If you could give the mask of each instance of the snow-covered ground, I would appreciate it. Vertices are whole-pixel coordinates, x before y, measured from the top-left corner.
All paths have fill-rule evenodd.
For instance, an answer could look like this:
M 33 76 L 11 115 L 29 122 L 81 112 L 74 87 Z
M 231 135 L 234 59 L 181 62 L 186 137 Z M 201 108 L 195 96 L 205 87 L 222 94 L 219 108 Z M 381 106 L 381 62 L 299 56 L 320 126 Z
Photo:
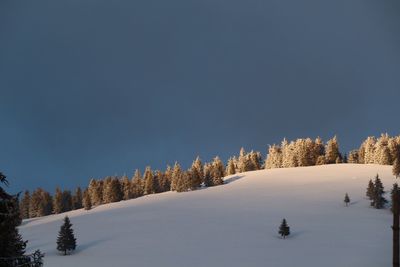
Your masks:
M 86 266 L 191 267 L 257 267 L 263 266 L 274 267 L 374 267 L 391 265 L 391 214 L 389 210 L 377 210 L 370 208 L 365 195 L 368 180 L 379 174 L 388 192 L 395 180 L 391 174 L 391 166 L 341 164 L 324 166 L 256 171 L 228 177 L 226 185 L 185 193 L 169 192 L 97 207 L 89 211 L 80 210 L 68 212 L 77 238 L 77 251 L 70 256 L 62 256 L 56 250 L 56 238 L 65 213 L 25 221 L 20 228 L 23 237 L 29 240 L 28 251 L 39 249 L 46 253 L 45 266 Z M 286 218 L 293 234 L 286 240 L 279 238 L 277 231 L 282 218 Z M 343 200 L 347 191 L 352 201 L 350 207 L 344 207 Z

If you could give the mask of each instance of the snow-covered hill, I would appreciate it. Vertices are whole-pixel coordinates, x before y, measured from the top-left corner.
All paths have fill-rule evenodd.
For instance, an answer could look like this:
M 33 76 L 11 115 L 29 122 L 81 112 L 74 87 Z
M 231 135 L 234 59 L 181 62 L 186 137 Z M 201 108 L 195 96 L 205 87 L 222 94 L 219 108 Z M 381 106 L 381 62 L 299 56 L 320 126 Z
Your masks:
M 386 190 L 390 189 L 395 180 L 391 174 L 391 166 L 340 164 L 324 166 L 256 171 L 229 177 L 226 185 L 185 193 L 169 192 L 101 206 L 89 211 L 80 210 L 68 212 L 75 229 L 78 247 L 74 255 L 62 256 L 56 251 L 56 237 L 65 214 L 54 215 L 25 221 L 20 228 L 24 238 L 29 240 L 28 251 L 39 249 L 46 253 L 45 266 L 84 266 L 193 267 L 235 267 L 294 267 L 366 267 L 391 266 L 391 214 L 389 210 L 376 210 L 369 207 L 369 203 L 365 196 L 367 182 L 379 172 Z M 286 218 L 293 234 L 287 240 L 279 239 L 277 231 L 282 218 Z M 353 204 L 344 208 L 343 200 L 347 191 Z

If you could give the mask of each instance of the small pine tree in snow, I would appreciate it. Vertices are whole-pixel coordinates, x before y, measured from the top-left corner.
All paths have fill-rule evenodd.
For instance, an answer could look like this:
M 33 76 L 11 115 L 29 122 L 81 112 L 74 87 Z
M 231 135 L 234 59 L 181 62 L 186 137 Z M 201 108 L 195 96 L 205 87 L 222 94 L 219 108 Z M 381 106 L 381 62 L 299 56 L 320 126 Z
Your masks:
M 72 210 L 81 209 L 83 205 L 82 200 L 83 200 L 81 188 L 79 187 L 77 187 L 74 196 L 72 198 Z
M 284 240 L 286 237 L 286 236 L 290 235 L 290 228 L 287 223 L 286 220 L 287 219 L 283 219 L 281 224 L 279 228 L 279 233 Z
M 204 166 L 204 186 L 208 187 L 213 186 L 212 169 L 212 165 L 210 163 L 206 163 Z
M 224 183 L 223 178 L 225 175 L 225 170 L 224 165 L 218 156 L 216 157 L 215 157 L 213 162 L 212 165 L 212 174 L 211 172 L 213 182 L 212 183 L 213 186 L 220 185 Z
M 327 143 L 325 152 L 326 162 L 327 164 L 331 164 L 336 162 L 337 158 L 340 157 L 339 147 L 336 135 L 334 138 L 329 140 Z
M 72 225 L 67 215 L 64 219 L 64 223 L 63 224 L 60 228 L 59 235 L 57 239 L 57 250 L 63 252 L 65 256 L 67 253 L 76 249 L 76 239 L 73 232 Z
M 374 184 L 372 180 L 370 178 L 368 185 L 366 193 L 366 196 L 371 200 L 373 199 L 374 195 Z
M 374 191 L 373 198 L 371 204 L 374 208 L 379 209 L 383 208 L 385 204 L 387 201 L 383 196 L 385 193 L 383 185 L 378 175 L 377 174 L 374 183 Z
M 144 183 L 139 170 L 137 169 L 135 172 L 134 176 L 132 179 L 131 185 L 132 187 L 131 189 L 133 198 L 137 198 L 143 196 L 144 194 Z
M 203 165 L 199 157 L 197 157 L 193 162 L 191 168 L 190 167 L 191 184 L 190 186 L 191 190 L 194 190 L 200 187 L 203 180 L 204 179 L 203 174 L 204 174 Z
M 350 201 L 350 199 L 347 193 L 345 195 L 344 202 L 346 207 L 349 205 Z

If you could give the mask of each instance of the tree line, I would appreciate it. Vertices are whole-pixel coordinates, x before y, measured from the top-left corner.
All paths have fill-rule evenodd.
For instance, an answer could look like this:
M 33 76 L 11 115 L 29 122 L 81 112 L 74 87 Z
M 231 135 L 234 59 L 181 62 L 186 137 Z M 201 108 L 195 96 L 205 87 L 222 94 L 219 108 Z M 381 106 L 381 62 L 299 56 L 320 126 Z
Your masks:
M 336 136 L 324 143 L 319 137 L 314 140 L 310 138 L 299 139 L 288 142 L 285 138 L 280 145 L 270 145 L 265 160 L 260 152 L 254 151 L 246 152 L 243 147 L 237 156 L 230 157 L 225 165 L 218 156 L 210 162 L 203 163 L 198 156 L 188 170 L 183 170 L 177 161 L 173 167 L 169 166 L 163 171 L 159 170 L 152 170 L 150 166 L 145 169 L 143 174 L 137 169 L 131 179 L 127 175 L 120 176 L 109 176 L 102 179 L 91 179 L 88 186 L 83 191 L 79 186 L 73 191 L 56 189 L 54 196 L 40 188 L 32 192 L 25 191 L 20 202 L 20 210 L 22 219 L 61 213 L 68 211 L 82 208 L 89 209 L 96 206 L 108 203 L 137 198 L 146 195 L 171 191 L 182 192 L 195 190 L 203 186 L 207 187 L 220 185 L 224 183 L 223 176 L 261 169 L 296 167 L 340 163 L 348 163 L 393 165 L 393 175 L 400 176 L 400 136 L 391 137 L 387 134 L 382 134 L 379 138 L 369 137 L 362 143 L 359 149 L 353 150 L 347 155 L 340 152 L 339 143 Z

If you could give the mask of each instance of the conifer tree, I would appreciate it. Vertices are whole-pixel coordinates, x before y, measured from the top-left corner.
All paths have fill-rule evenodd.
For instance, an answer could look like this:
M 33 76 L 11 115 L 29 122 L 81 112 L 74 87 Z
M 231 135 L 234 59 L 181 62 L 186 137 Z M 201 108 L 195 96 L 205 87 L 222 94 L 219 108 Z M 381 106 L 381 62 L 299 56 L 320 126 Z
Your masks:
M 101 205 L 103 202 L 103 185 L 102 181 L 98 181 L 94 179 L 91 179 L 88 189 L 91 200 L 92 205 L 97 206 L 97 205 Z
M 383 208 L 386 202 L 388 201 L 383 196 L 385 193 L 383 185 L 380 179 L 378 174 L 377 173 L 374 183 L 374 189 L 373 198 L 371 204 L 374 208 L 379 209 Z
M 65 256 L 67 253 L 76 249 L 76 239 L 73 232 L 72 225 L 67 215 L 64 219 L 64 223 L 63 224 L 60 228 L 59 234 L 57 240 L 57 250 L 63 252 Z
M 17 257 L 21 256 L 25 253 L 25 249 L 27 241 L 23 241 L 21 236 L 18 232 L 17 226 L 20 225 L 21 221 L 18 200 L 18 196 L 14 196 L 10 195 L 0 185 L 0 235 L 1 233 L 0 242 L 0 258 Z M 2 184 L 9 185 L 5 175 L 0 172 L 0 180 Z
M 107 178 L 104 182 L 104 186 L 103 193 L 104 203 L 108 203 L 117 202 L 122 200 L 123 196 L 121 188 L 119 181 L 116 177 L 107 177 Z
M 57 214 L 64 212 L 63 201 L 63 195 L 61 189 L 58 187 L 57 187 L 54 195 L 53 202 L 53 211 L 56 215 Z
M 144 183 L 139 170 L 137 168 L 132 179 L 132 192 L 133 198 L 137 198 L 143 196 L 144 194 Z
M 190 189 L 193 190 L 194 190 L 200 187 L 204 179 L 203 175 L 204 173 L 203 165 L 199 157 L 197 157 L 193 162 L 191 167 L 190 170 L 190 178 L 191 176 L 190 182 L 191 180 Z
M 287 224 L 286 219 L 283 219 L 281 224 L 279 228 L 279 233 L 284 240 L 286 237 L 286 236 L 290 235 L 290 228 Z
M 359 163 L 359 154 L 358 150 L 353 150 L 351 151 L 350 152 L 348 158 L 348 163 Z
M 158 174 L 157 172 L 158 181 L 158 185 L 160 192 L 165 192 L 170 190 L 170 181 L 169 177 L 171 168 L 168 166 L 166 171 L 163 174 L 160 170 Z
M 30 194 L 28 190 L 24 192 L 24 195 L 20 202 L 20 208 L 19 206 L 21 217 L 22 219 L 26 219 L 29 218 L 30 214 L 29 210 L 30 202 Z
M 393 174 L 397 179 L 400 175 L 400 163 L 399 156 L 397 156 L 394 161 L 392 171 Z
M 207 187 L 213 186 L 213 184 L 212 169 L 213 169 L 211 164 L 210 163 L 206 163 L 204 166 L 204 186 Z
M 316 165 L 322 165 L 326 164 L 326 161 L 325 156 L 321 155 L 319 156 L 318 157 L 316 163 Z
M 164 177 L 163 178 L 164 174 L 160 170 L 156 170 L 154 173 L 153 184 L 153 188 L 154 186 L 155 193 L 159 193 L 164 192 L 163 188 L 161 187 L 160 182 L 165 182 L 163 181 Z
M 211 172 L 213 183 L 212 181 L 213 186 L 220 185 L 224 183 L 223 178 L 225 175 L 225 169 L 223 164 L 219 157 L 218 156 L 214 158 L 212 165 L 212 174 Z
M 373 200 L 374 196 L 374 192 L 375 190 L 373 181 L 370 178 L 368 185 L 366 193 L 366 196 L 371 200 Z
M 146 167 L 144 174 L 144 178 L 145 188 L 144 187 L 145 194 L 151 194 L 155 193 L 154 182 L 154 176 L 152 171 L 150 167 L 148 167 L 150 166 Z
M 81 209 L 83 205 L 82 200 L 83 200 L 81 188 L 79 187 L 77 187 L 75 191 L 75 193 L 73 197 L 72 198 L 72 210 Z
M 350 201 L 350 199 L 347 193 L 345 195 L 344 202 L 346 207 L 349 205 Z
M 236 173 L 236 170 L 234 162 L 232 158 L 231 157 L 228 161 L 226 170 L 226 174 L 228 175 L 232 175 Z
M 90 194 L 89 193 L 88 189 L 85 189 L 83 193 L 83 206 L 85 210 L 90 210 L 92 205 L 91 202 Z
M 72 198 L 71 191 L 67 190 L 64 190 L 62 194 L 62 212 L 66 212 L 72 210 Z
M 132 189 L 131 182 L 126 175 L 124 175 L 121 180 L 120 182 L 124 200 L 128 200 L 132 198 L 132 194 L 131 189 Z
M 327 165 L 328 164 L 330 164 L 335 163 L 338 157 L 341 158 L 339 150 L 339 146 L 338 143 L 337 138 L 335 135 L 334 138 L 331 139 L 327 142 L 325 156 Z
M 175 163 L 172 174 L 171 187 L 171 191 L 177 191 L 177 184 L 181 182 L 178 180 L 182 179 L 182 171 L 180 166 L 179 163 L 175 162 Z

